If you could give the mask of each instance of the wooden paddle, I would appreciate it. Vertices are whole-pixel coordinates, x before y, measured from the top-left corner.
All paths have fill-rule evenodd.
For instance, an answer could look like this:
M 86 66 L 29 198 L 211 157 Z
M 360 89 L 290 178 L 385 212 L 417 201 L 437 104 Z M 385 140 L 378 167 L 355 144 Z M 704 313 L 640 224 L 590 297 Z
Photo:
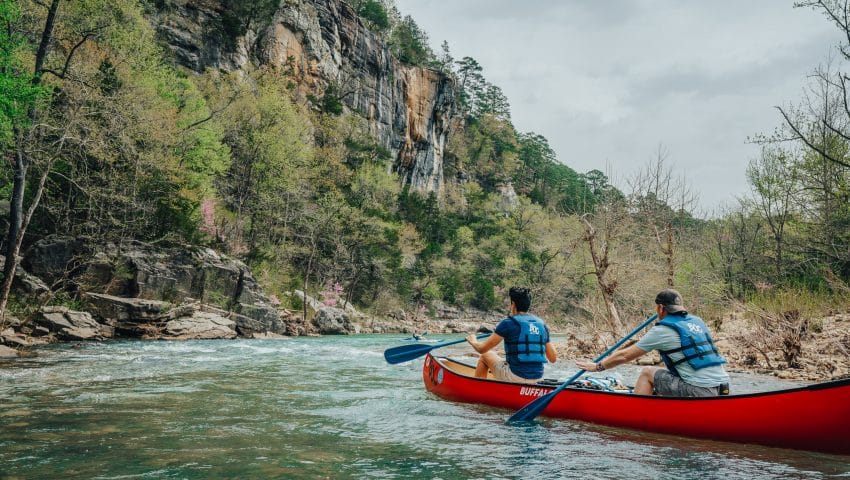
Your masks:
M 508 419 L 508 423 L 521 422 L 527 422 L 531 421 L 541 413 L 555 397 L 559 393 L 586 372 L 582 369 L 572 377 L 551 392 L 534 400 L 519 410 Z M 658 314 L 654 314 L 619 341 L 595 359 L 594 364 L 599 362 L 622 345 L 641 330 L 656 320 Z
M 450 345 L 458 344 L 466 341 L 466 338 L 460 340 L 450 341 L 434 344 L 412 344 L 389 348 L 384 352 L 384 356 L 387 362 L 391 364 L 396 364 L 405 362 L 422 356 L 434 349 Z M 477 337 L 478 341 L 491 335 L 492 334 L 484 334 Z

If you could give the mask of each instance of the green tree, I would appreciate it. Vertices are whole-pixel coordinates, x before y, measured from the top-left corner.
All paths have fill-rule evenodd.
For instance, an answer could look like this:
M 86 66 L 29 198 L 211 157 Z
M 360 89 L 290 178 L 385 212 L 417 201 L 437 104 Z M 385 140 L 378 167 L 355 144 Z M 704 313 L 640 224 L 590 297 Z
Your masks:
M 409 15 L 402 18 L 400 22 L 395 26 L 390 35 L 389 44 L 393 53 L 401 62 L 413 65 L 424 65 L 430 62 L 435 56 L 428 45 L 428 39 L 427 35 L 416 23 Z
M 364 0 L 366 1 L 361 1 L 357 7 L 358 14 L 365 19 L 372 28 L 380 32 L 384 32 L 390 28 L 390 23 L 387 11 L 383 4 L 376 0 Z

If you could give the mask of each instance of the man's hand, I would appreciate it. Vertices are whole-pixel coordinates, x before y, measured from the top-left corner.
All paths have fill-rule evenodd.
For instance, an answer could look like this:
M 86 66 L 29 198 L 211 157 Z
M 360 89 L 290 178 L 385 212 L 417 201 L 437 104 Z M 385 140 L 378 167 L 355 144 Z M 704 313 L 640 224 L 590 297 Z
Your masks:
M 466 337 L 466 341 L 474 348 L 477 353 L 482 354 L 487 352 L 500 343 L 503 339 L 501 336 L 495 333 L 493 333 L 482 342 L 477 340 L 477 336 L 475 334 L 471 334 Z
M 473 348 L 477 352 L 479 352 L 479 343 L 475 334 L 469 334 L 466 338 L 466 340 Z
M 580 368 L 587 371 L 592 372 L 596 371 L 597 368 L 596 363 L 593 362 L 575 361 L 576 365 Z

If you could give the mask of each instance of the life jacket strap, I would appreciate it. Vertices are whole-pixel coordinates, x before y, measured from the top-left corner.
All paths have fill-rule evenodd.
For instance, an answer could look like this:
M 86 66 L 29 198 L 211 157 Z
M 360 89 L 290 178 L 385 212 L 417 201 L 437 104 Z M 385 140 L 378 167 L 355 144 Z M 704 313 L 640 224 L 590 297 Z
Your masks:
M 712 343 L 712 347 L 710 351 L 700 352 L 702 353 L 697 353 L 685 356 L 681 359 L 676 361 L 671 361 L 673 365 L 677 365 L 686 361 L 691 360 L 696 358 L 700 358 L 711 353 L 718 354 L 720 353 L 715 349 Z
M 686 349 L 700 346 L 705 345 L 712 345 L 712 350 L 715 350 L 713 342 L 710 340 L 704 340 L 706 341 L 694 343 L 682 346 L 681 347 L 662 351 L 661 353 L 669 354 L 672 353 L 680 352 Z

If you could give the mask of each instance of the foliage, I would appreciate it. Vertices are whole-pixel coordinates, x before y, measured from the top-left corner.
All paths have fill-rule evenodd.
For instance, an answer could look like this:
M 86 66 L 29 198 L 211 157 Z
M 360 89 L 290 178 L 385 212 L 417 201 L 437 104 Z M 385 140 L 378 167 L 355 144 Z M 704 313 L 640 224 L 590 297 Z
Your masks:
M 374 0 L 363 0 L 356 6 L 358 14 L 365 19 L 372 28 L 380 32 L 387 31 L 390 27 L 390 20 L 386 9 L 380 1 Z
M 17 30 L 21 15 L 20 7 L 15 0 L 0 0 L 0 149 L 5 150 L 12 142 L 13 133 L 16 128 L 26 128 L 28 124 L 28 113 L 34 106 L 38 99 L 45 96 L 47 92 L 45 88 L 34 83 L 32 75 L 25 73 L 27 69 L 21 57 L 23 52 L 28 48 L 26 39 L 22 33 Z
M 412 65 L 424 65 L 430 62 L 435 56 L 428 45 L 428 39 L 427 35 L 416 23 L 409 15 L 402 18 L 400 22 L 394 27 L 390 35 L 389 41 L 389 45 L 393 53 L 401 62 Z

